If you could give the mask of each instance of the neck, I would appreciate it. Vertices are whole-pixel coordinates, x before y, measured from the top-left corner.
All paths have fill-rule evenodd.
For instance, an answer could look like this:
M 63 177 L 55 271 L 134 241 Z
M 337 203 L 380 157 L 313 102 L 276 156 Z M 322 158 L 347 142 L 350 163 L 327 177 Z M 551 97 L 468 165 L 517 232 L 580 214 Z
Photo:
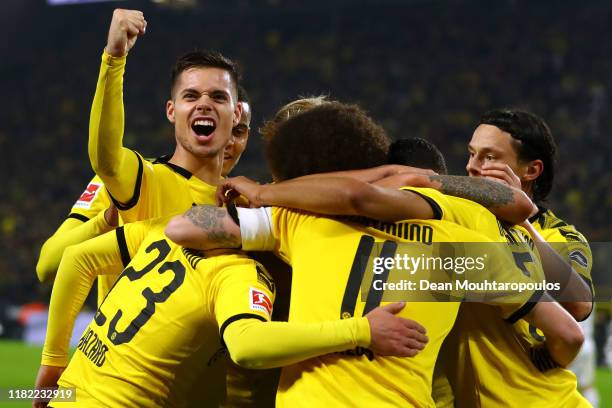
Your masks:
M 532 182 L 529 182 L 521 181 L 521 188 L 524 193 L 532 200 L 533 200 L 533 193 Z
M 223 164 L 223 149 L 216 156 L 203 158 L 201 157 L 197 157 L 177 146 L 177 147 L 169 162 L 179 166 L 191 172 L 194 176 L 211 185 L 217 185 L 221 176 Z

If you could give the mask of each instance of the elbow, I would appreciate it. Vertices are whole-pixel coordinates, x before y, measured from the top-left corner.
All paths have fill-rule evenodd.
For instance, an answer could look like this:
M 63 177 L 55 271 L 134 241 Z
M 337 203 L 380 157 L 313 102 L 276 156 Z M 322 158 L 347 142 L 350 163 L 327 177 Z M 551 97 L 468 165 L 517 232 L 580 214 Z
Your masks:
M 262 365 L 260 361 L 256 357 L 254 350 L 249 350 L 252 348 L 248 346 L 241 347 L 231 347 L 229 350 L 230 356 L 233 362 L 237 365 L 243 368 L 248 369 L 261 369 Z
M 593 306 L 593 302 L 583 301 L 574 302 L 570 305 L 566 306 L 568 311 L 576 321 L 580 322 L 586 320 L 590 315 L 592 311 Z
M 167 225 L 164 232 L 167 237 L 175 243 L 182 246 L 188 246 L 189 242 L 186 232 L 189 223 L 185 219 L 182 215 L 177 215 L 170 220 Z
M 50 263 L 43 260 L 41 256 L 36 266 L 36 271 L 37 277 L 41 283 L 49 283 L 53 280 L 55 273 L 55 269 L 51 267 Z
M 372 192 L 375 187 L 366 183 L 350 180 L 347 187 L 343 192 L 344 196 L 344 200 L 347 204 L 347 209 L 350 215 L 354 215 L 370 217 L 371 215 L 368 210 L 370 203 L 373 202 Z
M 36 265 L 36 271 L 37 277 L 41 283 L 48 283 L 52 281 L 55 275 L 58 265 L 50 261 L 51 257 L 50 252 L 48 248 L 47 241 L 42 247 L 40 253 L 38 261 Z
M 111 164 L 103 164 L 101 160 L 96 156 L 90 155 L 90 163 L 94 172 L 98 175 L 102 177 L 113 177 L 117 176 L 118 172 L 116 167 Z
M 565 368 L 571 364 L 579 352 L 585 340 L 584 334 L 581 327 L 576 323 L 575 323 L 561 334 L 560 340 L 566 352 L 558 354 L 562 355 L 558 357 L 555 360 L 559 365 Z

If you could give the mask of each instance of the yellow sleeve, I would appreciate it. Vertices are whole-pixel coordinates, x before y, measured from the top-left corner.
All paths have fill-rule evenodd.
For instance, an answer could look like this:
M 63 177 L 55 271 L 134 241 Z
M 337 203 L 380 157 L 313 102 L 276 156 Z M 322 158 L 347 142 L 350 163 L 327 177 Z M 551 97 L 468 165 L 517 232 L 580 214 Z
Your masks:
M 478 203 L 465 199 L 444 194 L 434 189 L 426 188 L 404 187 L 403 190 L 409 190 L 418 194 L 430 202 L 435 214 L 438 209 L 441 215 L 439 219 L 455 223 L 469 229 L 476 231 L 497 242 L 503 242 L 504 238 L 500 230 L 500 226 L 494 214 Z
M 300 211 L 296 210 L 279 207 L 272 207 L 272 227 L 273 235 L 277 243 L 277 247 L 275 253 L 277 253 L 283 261 L 290 265 L 292 256 L 291 249 L 296 238 L 300 225 L 308 220 L 311 216 Z
M 104 217 L 104 210 L 98 213 L 95 217 L 84 222 L 79 219 L 73 218 L 67 218 L 56 231 L 43 245 L 40 251 L 39 259 L 36 267 L 36 271 L 38 278 L 41 282 L 46 282 L 50 281 L 54 278 L 65 250 L 68 246 L 77 244 L 88 240 L 111 230 L 115 228 L 108 225 Z
M 370 346 L 370 327 L 366 317 L 359 317 L 327 322 L 308 323 L 262 322 L 253 318 L 247 318 L 236 321 L 226 327 L 224 334 L 224 339 L 231 357 L 234 362 L 243 367 L 251 369 L 264 369 L 285 366 L 324 354 L 352 349 L 358 346 L 365 347 Z
M 102 275 L 119 274 L 136 253 L 147 232 L 151 225 L 152 221 L 146 221 L 126 225 L 77 245 L 69 246 L 65 251 L 59 266 L 51 297 L 46 337 L 42 355 L 42 364 L 53 366 L 67 366 L 69 341 L 73 329 L 75 320 L 97 276 Z
M 126 56 L 120 57 L 113 57 L 103 52 L 99 76 L 90 115 L 88 152 L 91 164 L 94 170 L 105 183 L 112 197 L 120 203 L 128 203 L 134 198 L 137 185 L 138 176 L 142 171 L 142 162 L 139 156 L 122 145 L 124 128 L 123 87 L 123 75 L 125 70 Z
M 541 230 L 539 224 L 533 223 L 534 227 L 539 230 L 542 236 L 561 257 L 570 263 L 574 270 L 578 273 L 588 282 L 592 290 L 591 276 L 592 262 L 592 251 L 584 235 L 579 232 L 571 225 L 567 225 L 555 228 Z
M 97 175 L 92 178 L 83 192 L 71 208 L 68 218 L 73 218 L 81 220 L 84 222 L 96 216 L 99 212 L 107 209 L 111 203 L 110 197 L 102 179 Z
M 66 248 L 58 269 L 51 297 L 46 337 L 42 355 L 42 364 L 53 366 L 66 366 L 68 362 L 68 354 L 69 342 L 75 320 L 98 274 L 119 274 L 123 268 L 122 258 L 118 243 L 117 232 L 113 231 L 73 246 Z
M 283 366 L 327 353 L 346 350 L 359 346 L 368 347 L 370 342 L 370 328 L 366 318 L 354 318 L 329 322 L 309 323 L 270 322 L 274 297 L 274 283 L 262 266 L 253 264 L 225 268 L 217 280 L 217 288 L 214 307 L 216 319 L 220 328 L 220 335 L 234 361 L 243 367 L 264 369 Z

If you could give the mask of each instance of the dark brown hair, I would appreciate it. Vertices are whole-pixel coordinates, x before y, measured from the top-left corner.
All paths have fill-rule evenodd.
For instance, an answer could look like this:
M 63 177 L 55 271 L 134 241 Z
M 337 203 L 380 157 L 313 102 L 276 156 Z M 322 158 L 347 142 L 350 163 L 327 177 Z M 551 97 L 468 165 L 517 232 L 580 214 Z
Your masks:
M 384 130 L 378 125 L 361 109 L 355 105 L 349 105 L 338 102 L 328 102 L 293 116 L 280 124 L 266 145 L 266 154 L 270 168 L 275 179 L 284 180 L 309 174 L 327 172 L 375 167 L 386 163 L 390 141 Z

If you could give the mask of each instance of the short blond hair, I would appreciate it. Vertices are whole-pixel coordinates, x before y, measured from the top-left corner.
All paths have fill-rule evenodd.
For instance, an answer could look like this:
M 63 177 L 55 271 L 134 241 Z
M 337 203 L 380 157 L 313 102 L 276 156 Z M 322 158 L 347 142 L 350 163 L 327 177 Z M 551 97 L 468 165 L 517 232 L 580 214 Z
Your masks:
M 297 114 L 304 112 L 321 105 L 331 102 L 325 95 L 321 95 L 317 96 L 300 98 L 289 103 L 280 108 L 272 119 L 268 121 L 266 121 L 259 131 L 263 138 L 266 142 L 272 139 L 277 130 L 279 125 Z

